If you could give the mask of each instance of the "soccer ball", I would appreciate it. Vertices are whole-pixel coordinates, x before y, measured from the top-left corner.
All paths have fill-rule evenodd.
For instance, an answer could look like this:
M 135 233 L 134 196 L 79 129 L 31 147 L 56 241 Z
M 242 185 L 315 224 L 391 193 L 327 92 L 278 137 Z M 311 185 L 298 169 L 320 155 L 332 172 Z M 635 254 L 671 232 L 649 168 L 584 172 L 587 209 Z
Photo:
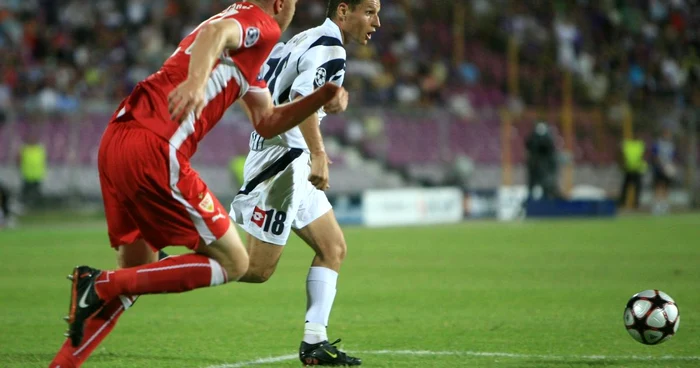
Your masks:
M 658 290 L 646 290 L 636 294 L 631 297 L 626 306 L 623 317 L 626 329 L 631 336 L 638 342 L 649 345 L 655 345 L 666 341 L 672 337 L 678 330 L 680 317 L 678 308 L 673 299 L 667 294 Z

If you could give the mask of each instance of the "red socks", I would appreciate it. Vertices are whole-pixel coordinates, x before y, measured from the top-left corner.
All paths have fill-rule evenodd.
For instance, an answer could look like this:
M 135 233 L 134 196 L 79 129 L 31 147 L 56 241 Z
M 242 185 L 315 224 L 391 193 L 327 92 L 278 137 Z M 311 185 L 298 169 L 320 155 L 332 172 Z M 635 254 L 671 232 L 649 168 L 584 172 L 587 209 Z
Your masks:
M 60 350 L 48 368 L 76 368 L 81 366 L 104 339 L 113 329 L 118 319 L 126 309 L 127 309 L 136 301 L 136 297 L 131 298 L 125 297 L 120 297 L 106 304 L 102 310 L 92 318 L 86 321 L 84 329 L 84 338 L 82 344 L 76 348 L 73 347 L 70 339 L 66 339 Z
M 99 297 L 104 301 L 109 302 L 121 295 L 137 295 L 163 293 L 177 293 L 199 288 L 219 285 L 228 281 L 226 273 L 218 262 L 205 256 L 197 254 L 189 254 L 170 257 L 157 262 L 142 266 L 103 272 L 96 281 L 96 290 Z
M 90 355 L 112 330 L 121 314 L 134 303 L 138 295 L 160 293 L 176 293 L 199 288 L 219 285 L 228 282 L 226 273 L 218 262 L 205 256 L 194 254 L 188 254 L 179 256 L 168 257 L 157 262 L 142 266 L 103 272 L 96 282 L 96 290 L 100 298 L 107 303 L 98 314 L 86 321 L 84 329 L 84 338 L 82 344 L 75 349 L 71 344 L 71 340 L 67 339 L 48 368 L 76 368 L 81 366 Z M 123 295 L 135 295 L 127 298 Z

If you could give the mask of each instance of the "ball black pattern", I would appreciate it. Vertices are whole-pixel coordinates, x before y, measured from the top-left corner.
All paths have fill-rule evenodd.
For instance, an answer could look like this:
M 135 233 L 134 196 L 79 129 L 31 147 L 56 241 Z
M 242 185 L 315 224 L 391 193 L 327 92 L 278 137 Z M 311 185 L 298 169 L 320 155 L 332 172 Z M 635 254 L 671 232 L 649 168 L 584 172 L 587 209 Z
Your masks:
M 661 291 L 655 289 L 640 292 L 631 297 L 626 306 L 623 316 L 624 323 L 629 334 L 638 342 L 648 345 L 655 345 L 666 341 L 676 334 L 679 326 L 679 310 L 673 299 L 667 294 Z

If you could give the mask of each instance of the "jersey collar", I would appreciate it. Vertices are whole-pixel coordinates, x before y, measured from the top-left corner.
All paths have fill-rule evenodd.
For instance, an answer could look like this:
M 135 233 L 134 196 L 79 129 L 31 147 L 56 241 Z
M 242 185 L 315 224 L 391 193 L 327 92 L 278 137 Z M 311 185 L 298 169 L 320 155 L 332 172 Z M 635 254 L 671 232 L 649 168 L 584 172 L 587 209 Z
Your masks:
M 329 18 L 326 18 L 326 19 L 322 26 L 325 28 L 329 29 L 334 37 L 335 37 L 343 42 L 343 38 L 342 33 L 338 25 Z

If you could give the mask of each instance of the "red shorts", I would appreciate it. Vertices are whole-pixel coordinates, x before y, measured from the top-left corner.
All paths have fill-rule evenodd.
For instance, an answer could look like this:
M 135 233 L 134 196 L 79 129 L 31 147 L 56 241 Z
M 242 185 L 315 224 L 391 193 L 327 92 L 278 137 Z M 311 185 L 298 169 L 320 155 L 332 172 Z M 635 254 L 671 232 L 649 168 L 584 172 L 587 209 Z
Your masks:
M 110 241 L 113 247 L 132 243 L 142 238 L 154 248 L 159 249 L 173 245 L 185 246 L 195 250 L 202 239 L 207 245 L 222 237 L 230 226 L 229 214 L 189 164 L 189 160 L 166 141 L 149 131 L 126 122 L 109 124 L 101 141 L 98 158 L 99 175 Z

